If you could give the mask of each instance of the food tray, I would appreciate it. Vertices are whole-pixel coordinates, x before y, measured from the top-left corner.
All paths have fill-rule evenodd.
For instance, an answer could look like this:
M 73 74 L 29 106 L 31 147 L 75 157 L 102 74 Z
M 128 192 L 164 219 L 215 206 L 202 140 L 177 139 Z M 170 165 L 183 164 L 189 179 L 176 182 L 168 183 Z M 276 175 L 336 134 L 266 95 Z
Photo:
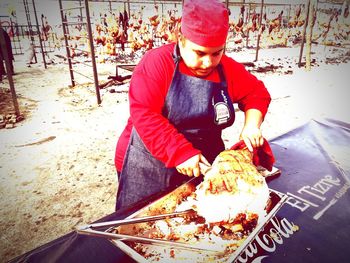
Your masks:
M 235 243 L 235 248 L 230 250 L 224 250 L 219 252 L 194 250 L 188 250 L 174 247 L 137 243 L 130 241 L 118 239 L 110 239 L 111 242 L 118 247 L 137 262 L 234 262 L 235 260 L 255 238 L 256 236 L 264 227 L 276 213 L 284 203 L 287 197 L 285 194 L 270 189 L 269 207 L 266 216 L 259 220 L 259 224 L 249 234 L 239 241 L 239 246 L 236 241 L 231 241 Z M 164 196 L 127 217 L 128 218 L 134 218 L 174 212 L 177 205 L 194 191 L 198 182 L 193 177 L 193 179 L 177 188 Z M 126 225 L 118 228 L 118 232 L 122 234 L 141 236 L 143 235 L 142 230 L 146 233 L 152 223 L 148 222 L 131 225 Z M 143 251 L 157 251 L 157 256 L 151 255 L 151 257 L 144 255 Z M 116 228 L 110 228 L 105 231 L 115 233 Z

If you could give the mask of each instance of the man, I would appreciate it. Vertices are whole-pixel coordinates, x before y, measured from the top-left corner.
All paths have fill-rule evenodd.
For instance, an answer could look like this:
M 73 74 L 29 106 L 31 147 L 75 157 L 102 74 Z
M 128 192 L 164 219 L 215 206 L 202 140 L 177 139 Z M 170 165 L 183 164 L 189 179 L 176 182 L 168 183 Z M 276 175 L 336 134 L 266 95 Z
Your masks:
M 212 0 L 208 1 L 188 0 L 184 4 L 178 42 L 148 51 L 133 72 L 129 92 L 130 116 L 128 123 L 117 144 L 115 161 L 120 180 L 117 196 L 117 209 L 126 207 L 169 187 L 174 188 L 186 181 L 192 176 L 200 176 L 200 163 L 209 166 L 218 154 L 225 149 L 220 132 L 233 124 L 235 117 L 233 103 L 238 103 L 240 109 L 245 112 L 245 122 L 240 137 L 251 151 L 264 143 L 260 128 L 269 105 L 271 98 L 263 83 L 244 69 L 242 65 L 223 54 L 229 27 L 228 20 L 228 10 L 220 1 Z
M 10 74 L 12 74 L 14 73 L 13 62 L 14 58 L 12 50 L 11 40 L 7 32 L 1 27 L 0 32 L 3 36 L 3 37 L 4 43 L 1 43 L 0 54 L 0 61 L 1 59 L 0 68 L 0 78 L 2 81 L 2 76 L 6 74 L 5 57 L 2 50 L 2 47 L 5 46 L 10 65 Z

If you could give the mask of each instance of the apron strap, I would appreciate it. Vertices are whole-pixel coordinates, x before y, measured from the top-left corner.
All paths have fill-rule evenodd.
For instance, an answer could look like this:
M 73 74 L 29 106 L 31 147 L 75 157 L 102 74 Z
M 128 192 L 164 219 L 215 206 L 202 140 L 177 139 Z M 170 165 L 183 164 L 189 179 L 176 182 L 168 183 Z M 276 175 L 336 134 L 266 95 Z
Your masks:
M 181 58 L 178 46 L 176 43 L 173 51 L 172 56 L 175 66 L 175 68 L 173 72 L 172 79 L 173 81 L 174 79 L 176 74 L 177 74 L 179 67 L 179 63 L 182 58 Z
M 217 67 L 220 79 L 221 84 L 223 88 L 227 91 L 227 84 L 225 76 L 221 63 L 217 65 Z
M 178 63 L 181 59 L 180 53 L 179 50 L 178 44 L 175 44 L 175 45 L 172 56 L 175 64 L 178 65 Z

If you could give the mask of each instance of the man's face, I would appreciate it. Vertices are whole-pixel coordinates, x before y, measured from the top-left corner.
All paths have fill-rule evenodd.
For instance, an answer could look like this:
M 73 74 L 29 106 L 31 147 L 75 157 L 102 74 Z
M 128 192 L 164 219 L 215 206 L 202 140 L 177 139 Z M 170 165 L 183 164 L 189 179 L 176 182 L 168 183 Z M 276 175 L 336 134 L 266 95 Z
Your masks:
M 209 75 L 216 67 L 219 63 L 223 54 L 224 50 L 224 45 L 216 47 L 206 47 L 200 46 L 183 37 L 179 41 L 180 54 L 184 61 L 187 66 L 195 76 L 200 77 L 205 77 Z

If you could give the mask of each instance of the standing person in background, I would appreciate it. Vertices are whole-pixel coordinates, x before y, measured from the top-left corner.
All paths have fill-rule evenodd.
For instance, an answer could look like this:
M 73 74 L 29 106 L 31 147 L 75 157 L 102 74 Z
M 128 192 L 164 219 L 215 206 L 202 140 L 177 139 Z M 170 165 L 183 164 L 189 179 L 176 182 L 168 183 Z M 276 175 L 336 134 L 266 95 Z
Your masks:
M 0 32 L 3 36 L 3 38 L 5 43 L 1 43 L 0 42 L 1 46 L 5 45 L 10 65 L 10 74 L 14 74 L 14 70 L 13 63 L 14 58 L 12 50 L 11 40 L 7 32 L 1 27 Z M 2 81 L 2 76 L 6 74 L 5 59 L 4 55 L 2 51 L 2 48 L 0 48 L 0 57 L 1 61 L 0 66 L 0 78 Z
M 29 40 L 27 40 L 25 47 L 25 52 L 24 50 L 26 65 L 27 63 L 27 67 L 31 67 L 32 66 L 30 65 L 35 63 L 35 57 L 36 59 L 35 52 L 35 45 Z
M 250 151 L 263 145 L 264 140 L 260 128 L 269 105 L 271 98 L 264 84 L 246 70 L 244 66 L 224 54 L 224 49 L 229 28 L 228 10 L 220 1 L 214 0 L 205 1 L 195 0 L 184 1 L 181 24 L 177 43 L 168 44 L 147 52 L 134 70 L 130 84 L 129 96 L 130 110 L 130 117 L 126 126 L 117 143 L 115 161 L 119 177 L 116 210 L 127 207 L 167 188 L 174 188 L 195 176 L 200 176 L 200 163 L 210 165 L 218 154 L 226 148 L 221 137 L 222 130 L 232 125 L 235 119 L 234 103 L 238 103 L 239 108 L 245 113 L 245 121 L 240 136 Z

